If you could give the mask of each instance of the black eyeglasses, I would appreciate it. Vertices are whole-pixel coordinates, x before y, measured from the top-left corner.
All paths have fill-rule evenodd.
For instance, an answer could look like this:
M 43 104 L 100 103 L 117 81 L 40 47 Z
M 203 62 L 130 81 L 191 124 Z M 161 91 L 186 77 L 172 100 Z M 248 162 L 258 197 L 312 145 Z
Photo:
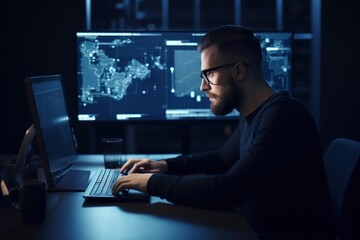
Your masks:
M 214 83 L 209 80 L 209 77 L 211 73 L 217 70 L 219 70 L 223 68 L 230 67 L 240 62 L 234 62 L 232 63 L 231 63 L 215 67 L 207 69 L 201 71 L 200 77 L 205 80 L 205 82 L 209 85 L 218 85 Z M 245 65 L 247 65 L 248 64 L 242 63 Z

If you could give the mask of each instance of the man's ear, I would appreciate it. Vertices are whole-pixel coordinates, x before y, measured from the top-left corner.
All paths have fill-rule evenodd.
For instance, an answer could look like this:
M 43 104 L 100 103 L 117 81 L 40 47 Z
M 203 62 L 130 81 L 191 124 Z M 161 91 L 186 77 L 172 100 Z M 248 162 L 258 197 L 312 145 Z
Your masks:
M 233 78 L 239 81 L 241 81 L 245 78 L 247 71 L 247 70 L 246 66 L 242 63 L 238 62 L 240 63 L 237 63 L 234 67 L 233 74 Z

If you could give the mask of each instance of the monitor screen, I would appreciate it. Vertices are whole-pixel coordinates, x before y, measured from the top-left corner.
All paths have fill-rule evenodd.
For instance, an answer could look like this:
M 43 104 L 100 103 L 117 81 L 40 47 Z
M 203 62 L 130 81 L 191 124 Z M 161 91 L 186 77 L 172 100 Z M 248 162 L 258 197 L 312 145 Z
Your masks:
M 65 94 L 63 90 L 62 79 L 61 75 L 52 75 L 50 76 L 43 76 L 29 77 L 25 79 L 25 84 L 28 100 L 36 135 L 39 150 L 48 185 L 49 188 L 53 188 L 55 183 L 61 179 L 73 162 L 77 151 L 76 147 L 76 143 L 72 129 L 68 113 Z
M 190 31 L 141 31 L 129 32 L 77 32 L 78 121 L 126 121 L 191 120 L 232 119 L 237 118 L 239 113 L 234 111 L 225 116 L 219 117 L 214 115 L 209 108 L 210 103 L 204 93 L 200 91 L 200 73 L 201 65 L 200 54 L 197 50 L 198 43 L 205 33 Z M 254 34 L 260 39 L 263 56 L 262 66 L 266 80 L 276 90 L 286 90 L 291 92 L 291 72 L 292 34 L 287 32 L 261 32 Z

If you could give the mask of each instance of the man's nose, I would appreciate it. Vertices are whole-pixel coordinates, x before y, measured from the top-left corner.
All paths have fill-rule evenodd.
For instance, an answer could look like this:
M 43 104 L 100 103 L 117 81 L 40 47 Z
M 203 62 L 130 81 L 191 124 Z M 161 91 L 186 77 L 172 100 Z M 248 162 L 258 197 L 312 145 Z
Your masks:
M 201 91 L 207 91 L 211 89 L 210 85 L 206 83 L 206 82 L 202 77 L 200 88 Z

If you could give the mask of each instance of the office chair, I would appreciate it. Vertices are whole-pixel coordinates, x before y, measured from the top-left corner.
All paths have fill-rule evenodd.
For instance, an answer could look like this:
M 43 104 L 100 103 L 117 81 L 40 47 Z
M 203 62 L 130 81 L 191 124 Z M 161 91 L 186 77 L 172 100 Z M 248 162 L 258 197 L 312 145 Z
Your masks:
M 333 208 L 338 223 L 339 231 L 337 239 L 345 240 L 350 239 L 360 239 L 360 206 L 360 142 L 342 138 L 336 138 L 330 145 L 324 155 L 324 162 L 329 189 Z

